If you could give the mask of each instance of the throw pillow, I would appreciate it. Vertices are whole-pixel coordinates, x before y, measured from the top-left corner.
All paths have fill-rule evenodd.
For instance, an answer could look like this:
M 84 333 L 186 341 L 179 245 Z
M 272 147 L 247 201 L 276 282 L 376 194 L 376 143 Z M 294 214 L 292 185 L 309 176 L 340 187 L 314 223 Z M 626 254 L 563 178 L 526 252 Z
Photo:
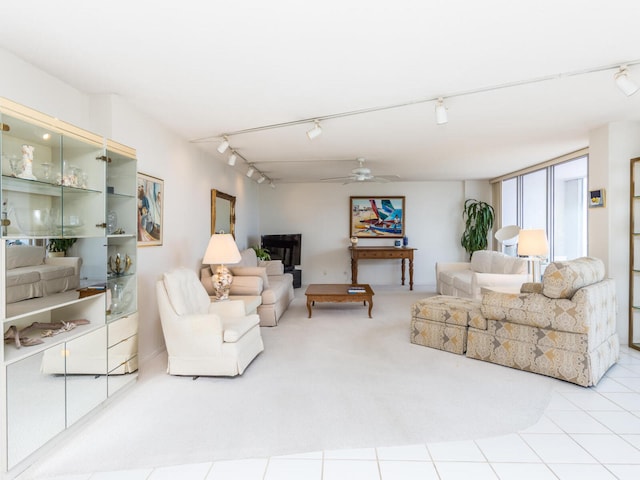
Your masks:
M 263 288 L 265 289 L 269 288 L 269 284 L 268 277 L 266 272 L 266 268 L 262 267 L 251 267 L 233 266 L 229 266 L 229 269 L 234 276 L 257 276 L 263 278 Z
M 558 299 L 563 298 L 568 299 L 572 297 L 579 288 L 604 280 L 605 270 L 604 263 L 599 259 L 588 257 L 582 257 L 577 259 L 568 261 L 560 261 L 552 262 L 545 270 L 542 281 L 543 287 L 543 294 L 548 297 Z

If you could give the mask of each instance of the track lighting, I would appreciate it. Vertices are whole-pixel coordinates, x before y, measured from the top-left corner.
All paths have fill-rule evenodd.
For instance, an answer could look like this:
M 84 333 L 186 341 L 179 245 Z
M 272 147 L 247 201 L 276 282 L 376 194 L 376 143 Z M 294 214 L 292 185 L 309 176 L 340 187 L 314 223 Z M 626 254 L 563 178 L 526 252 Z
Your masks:
M 320 126 L 319 120 L 315 120 L 314 122 L 314 126 L 311 130 L 307 131 L 307 135 L 310 140 L 312 140 L 316 138 L 322 134 L 322 130 Z
M 236 162 L 237 158 L 236 152 L 232 150 L 232 152 L 230 156 L 228 158 L 228 165 L 230 166 L 234 166 Z
M 246 171 L 246 176 L 250 179 L 255 171 L 255 168 L 251 166 L 250 166 L 247 172 Z
M 273 189 L 277 188 L 276 187 L 274 183 L 272 182 L 270 182 L 270 187 Z
M 637 92 L 640 87 L 630 78 L 628 70 L 626 66 L 621 66 L 618 72 L 614 76 L 616 83 L 620 90 L 628 96 L 630 96 Z
M 448 123 L 448 117 L 446 108 L 444 105 L 442 96 L 437 101 L 435 106 L 436 124 L 440 125 Z
M 265 181 L 265 177 L 262 175 L 257 179 L 257 183 L 260 184 L 264 182 Z
M 227 149 L 229 146 L 229 142 L 227 136 L 223 136 L 224 140 L 221 142 L 217 148 L 217 151 L 220 153 L 224 153 Z

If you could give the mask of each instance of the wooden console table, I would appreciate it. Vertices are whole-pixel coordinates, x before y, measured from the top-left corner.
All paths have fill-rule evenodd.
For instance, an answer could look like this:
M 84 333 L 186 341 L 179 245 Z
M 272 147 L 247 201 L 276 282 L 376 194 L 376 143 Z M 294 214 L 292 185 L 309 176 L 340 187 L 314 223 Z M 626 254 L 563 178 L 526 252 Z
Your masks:
M 349 247 L 351 258 L 351 264 L 352 284 L 358 284 L 358 261 L 361 259 L 401 259 L 401 275 L 402 285 L 405 285 L 405 261 L 409 259 L 409 282 L 410 290 L 413 290 L 413 255 L 416 248 L 406 247 L 382 246 L 370 246 L 354 247 Z

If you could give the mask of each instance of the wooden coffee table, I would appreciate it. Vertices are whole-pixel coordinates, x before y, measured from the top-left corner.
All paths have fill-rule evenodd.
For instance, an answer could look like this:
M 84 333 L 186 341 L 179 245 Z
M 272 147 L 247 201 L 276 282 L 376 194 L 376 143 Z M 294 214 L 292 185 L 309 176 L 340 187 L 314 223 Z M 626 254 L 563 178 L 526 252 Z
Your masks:
M 305 293 L 307 300 L 307 307 L 310 319 L 312 316 L 312 306 L 317 302 L 358 302 L 362 301 L 364 305 L 369 304 L 368 311 L 369 318 L 372 318 L 371 312 L 373 305 L 372 297 L 374 293 L 369 284 L 360 284 L 356 285 L 346 284 L 310 284 Z M 349 293 L 349 288 L 355 286 L 364 288 L 364 292 Z

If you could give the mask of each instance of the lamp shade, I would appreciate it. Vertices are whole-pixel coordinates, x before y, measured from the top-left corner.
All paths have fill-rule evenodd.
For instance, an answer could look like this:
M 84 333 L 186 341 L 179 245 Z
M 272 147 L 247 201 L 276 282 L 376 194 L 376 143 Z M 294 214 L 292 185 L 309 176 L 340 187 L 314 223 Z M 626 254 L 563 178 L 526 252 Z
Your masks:
M 231 234 L 213 234 L 211 237 L 203 259 L 203 264 L 232 264 L 237 263 L 241 260 L 241 256 L 233 237 Z
M 495 239 L 502 243 L 504 245 L 509 246 L 514 245 L 518 243 L 518 236 L 521 230 L 519 226 L 515 225 L 511 225 L 500 228 L 494 235 Z
M 549 252 L 549 246 L 545 231 L 542 229 L 533 229 L 529 230 L 520 230 L 518 241 L 518 255 L 523 256 L 546 256 Z

